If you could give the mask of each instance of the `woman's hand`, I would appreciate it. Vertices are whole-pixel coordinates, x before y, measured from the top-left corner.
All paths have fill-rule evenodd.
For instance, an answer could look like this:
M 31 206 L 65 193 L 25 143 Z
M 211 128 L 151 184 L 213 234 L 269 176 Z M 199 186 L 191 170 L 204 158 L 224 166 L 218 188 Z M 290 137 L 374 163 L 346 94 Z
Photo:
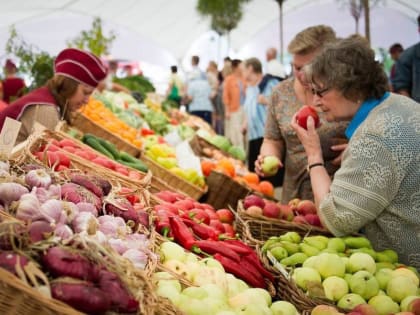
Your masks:
M 315 121 L 310 115 L 307 119 L 307 130 L 303 128 L 297 123 L 296 114 L 292 117 L 291 126 L 295 131 L 304 148 L 307 155 L 308 160 L 308 164 L 319 163 L 323 163 L 323 159 L 319 136 L 315 128 Z

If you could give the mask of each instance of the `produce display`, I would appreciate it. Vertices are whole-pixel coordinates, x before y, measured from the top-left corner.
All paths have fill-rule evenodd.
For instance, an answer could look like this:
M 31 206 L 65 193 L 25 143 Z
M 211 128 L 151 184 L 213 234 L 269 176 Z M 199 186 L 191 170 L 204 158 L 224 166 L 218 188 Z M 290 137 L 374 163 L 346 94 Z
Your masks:
M 350 311 L 360 304 L 370 304 L 373 308 L 374 314 L 382 315 L 398 313 L 402 310 L 407 311 L 408 304 L 419 292 L 419 277 L 416 269 L 398 263 L 398 256 L 396 252 L 390 249 L 375 252 L 367 238 L 360 236 L 350 236 L 341 238 L 321 236 L 319 235 L 302 237 L 294 231 L 269 239 L 262 248 L 262 252 L 272 256 L 291 273 L 291 277 L 298 287 L 306 292 L 309 296 L 325 298 L 336 304 L 339 308 Z M 361 312 L 360 309 L 354 312 Z

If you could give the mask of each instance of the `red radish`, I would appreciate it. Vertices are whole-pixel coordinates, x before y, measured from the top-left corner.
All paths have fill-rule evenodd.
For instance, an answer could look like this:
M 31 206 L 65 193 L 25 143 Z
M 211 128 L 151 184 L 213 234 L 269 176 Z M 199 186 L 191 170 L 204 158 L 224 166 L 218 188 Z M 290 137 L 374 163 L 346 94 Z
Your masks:
M 97 164 L 109 169 L 115 170 L 116 168 L 116 164 L 109 159 L 104 157 L 100 157 L 98 156 L 91 161 L 96 164 Z
M 18 254 L 12 251 L 2 251 L 4 252 L 0 252 L 0 267 L 5 269 L 10 272 L 16 275 L 17 275 L 16 271 L 16 267 L 19 266 L 22 268 L 28 264 L 29 260 L 24 256 Z
M 87 259 L 78 254 L 74 253 L 67 249 L 62 248 L 57 246 L 51 248 L 43 255 L 42 259 L 42 263 L 52 276 L 57 277 L 62 277 L 66 276 L 82 280 L 86 280 L 96 282 L 99 276 L 98 271 Z
M 67 154 L 61 151 L 57 151 L 56 153 L 59 159 L 60 163 L 60 165 L 62 165 L 68 168 L 69 166 L 70 168 L 70 163 L 71 163 L 70 159 L 67 155 Z
M 72 202 L 76 204 L 80 202 L 88 202 L 94 204 L 99 211 L 102 207 L 102 201 L 97 196 L 87 189 L 79 185 L 72 183 L 67 183 L 61 186 L 61 196 L 64 200 Z
M 115 170 L 117 172 L 125 176 L 129 176 L 129 172 L 127 168 L 119 166 L 117 166 Z
M 47 163 L 48 166 L 54 168 L 52 169 L 57 170 L 57 168 L 60 164 L 60 159 L 57 153 L 57 152 L 50 151 L 46 151 L 47 159 L 48 162 Z
M 60 147 L 62 148 L 67 147 L 78 148 L 77 144 L 75 144 L 75 142 L 69 139 L 63 139 L 58 142 Z
M 60 150 L 60 147 L 59 146 L 52 143 L 48 144 L 47 144 L 45 148 L 48 150 L 46 151 L 56 152 Z
M 63 146 L 63 150 L 70 153 L 74 154 L 75 153 L 77 149 L 74 147 L 69 146 L 65 146 L 64 148 Z
M 99 274 L 99 288 L 108 295 L 107 296 L 111 303 L 111 308 L 117 312 L 128 313 L 136 312 L 139 308 L 139 304 L 129 292 L 124 287 L 117 275 L 113 273 L 106 270 L 101 270 Z
M 60 144 L 58 140 L 54 139 L 50 139 L 49 142 L 49 144 L 59 147 L 60 147 Z
M 86 152 L 81 150 L 77 150 L 73 153 L 76 155 L 82 158 L 83 159 L 90 160 L 90 155 Z
M 319 127 L 320 120 L 319 122 L 319 117 L 315 109 L 307 105 L 304 105 L 297 113 L 296 118 L 297 122 L 302 128 L 307 129 L 307 120 L 310 115 L 314 120 L 315 124 L 315 128 Z
M 78 174 L 73 174 L 70 179 L 70 181 L 74 183 L 84 187 L 93 193 L 99 198 L 103 198 L 103 192 L 101 188 L 102 187 L 99 187 L 91 180 L 89 176 Z
M 111 306 L 111 302 L 108 295 L 101 289 L 94 287 L 93 283 L 83 282 L 79 283 L 55 281 L 51 285 L 51 289 L 52 297 L 65 303 L 80 311 L 90 314 L 102 314 L 109 310 Z
M 144 177 L 143 176 L 140 172 L 132 170 L 129 170 L 129 172 L 128 177 L 134 180 L 140 180 Z

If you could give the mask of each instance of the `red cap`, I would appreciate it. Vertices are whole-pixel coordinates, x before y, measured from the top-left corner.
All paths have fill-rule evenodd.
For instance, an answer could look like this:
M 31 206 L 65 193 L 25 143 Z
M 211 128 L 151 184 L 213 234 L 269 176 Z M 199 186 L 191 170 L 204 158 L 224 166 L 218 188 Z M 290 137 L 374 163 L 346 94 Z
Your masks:
M 96 87 L 100 81 L 101 81 L 106 77 L 107 73 L 106 67 L 102 63 L 94 54 L 74 48 L 67 48 L 59 53 L 55 60 L 54 69 L 55 74 L 57 74 L 69 77 L 81 83 L 83 83 L 92 87 Z

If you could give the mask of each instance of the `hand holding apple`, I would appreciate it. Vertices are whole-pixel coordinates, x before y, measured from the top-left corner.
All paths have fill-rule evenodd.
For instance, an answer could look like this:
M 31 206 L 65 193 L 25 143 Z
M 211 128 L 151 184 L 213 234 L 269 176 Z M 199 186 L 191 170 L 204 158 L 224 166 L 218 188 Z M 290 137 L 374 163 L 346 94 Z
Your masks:
M 261 169 L 264 175 L 268 177 L 273 176 L 277 173 L 280 167 L 282 167 L 282 163 L 281 162 L 276 156 L 271 155 L 263 157 L 263 161 L 261 167 Z
M 314 119 L 315 127 L 316 128 L 318 128 L 320 124 L 319 116 L 318 115 L 314 108 L 307 105 L 305 105 L 297 112 L 296 117 L 297 123 L 303 128 L 307 130 L 308 130 L 307 125 L 307 123 L 308 117 L 312 117 Z

